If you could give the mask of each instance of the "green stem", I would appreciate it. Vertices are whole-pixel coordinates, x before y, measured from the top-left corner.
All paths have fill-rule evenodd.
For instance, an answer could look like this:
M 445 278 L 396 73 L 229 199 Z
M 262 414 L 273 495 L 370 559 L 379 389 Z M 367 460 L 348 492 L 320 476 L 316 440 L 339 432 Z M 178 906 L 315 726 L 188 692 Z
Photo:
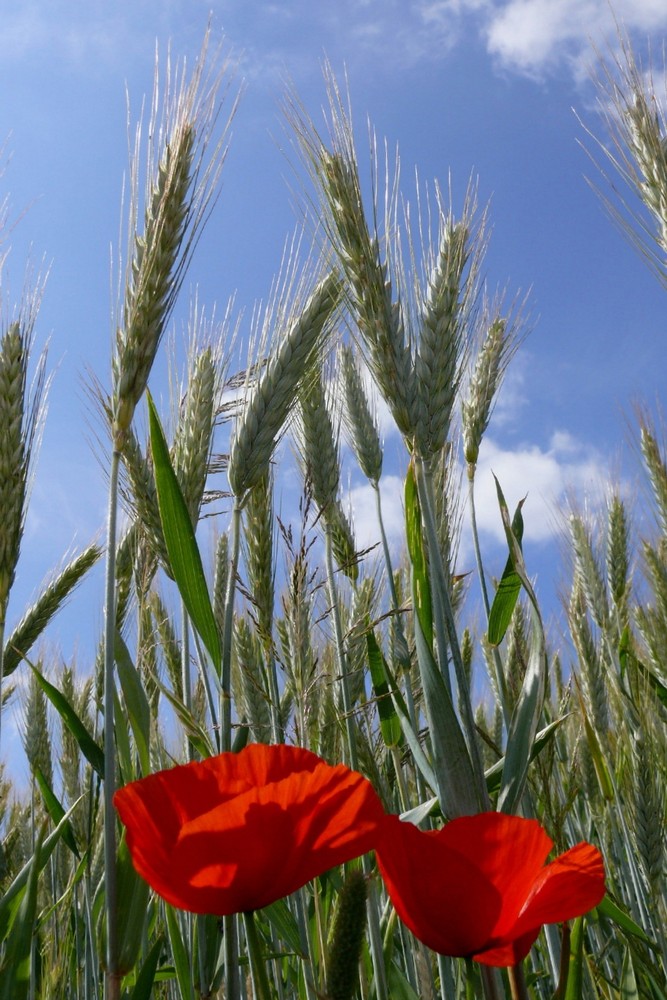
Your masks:
M 233 629 L 233 615 L 237 573 L 240 549 L 241 505 L 236 499 L 232 512 L 230 565 L 228 574 L 223 623 L 221 679 L 221 702 L 220 716 L 221 728 L 221 746 L 223 751 L 229 751 L 231 747 L 231 668 Z
M 358 770 L 358 760 L 356 738 L 349 685 L 349 672 L 346 652 L 344 647 L 343 634 L 338 597 L 334 573 L 331 533 L 327 527 L 325 531 L 325 555 L 329 600 L 334 627 L 336 653 L 341 687 L 343 706 L 348 744 L 348 758 L 350 765 L 354 770 Z
M 107 531 L 107 551 L 105 593 L 104 691 L 104 851 L 105 873 L 105 905 L 107 925 L 107 944 L 105 986 L 105 1000 L 118 1000 L 120 993 L 120 980 L 117 970 L 118 952 L 116 840 L 115 817 L 113 806 L 115 787 L 114 698 L 115 694 L 114 668 L 115 658 L 114 652 L 116 627 L 115 586 L 118 482 L 121 455 L 119 450 L 114 449 L 111 458 Z
M 238 947 L 236 927 L 236 916 L 232 914 L 223 918 L 223 933 L 225 960 L 225 983 L 226 989 L 225 996 L 231 998 L 240 997 L 240 981 L 238 955 Z
M 522 962 L 508 968 L 510 987 L 512 1000 L 529 1000 L 527 989 L 524 976 Z
M 192 690 L 190 664 L 189 621 L 189 616 L 183 601 L 181 599 L 181 621 L 182 625 L 181 654 L 181 672 L 183 704 L 190 715 L 192 711 Z M 190 738 L 186 735 L 186 744 L 185 749 L 188 761 L 195 760 L 195 753 Z
M 450 591 L 450 581 L 444 565 L 437 536 L 434 513 L 434 499 L 432 477 L 422 458 L 416 457 L 415 462 L 416 476 L 429 555 L 436 624 L 442 614 L 446 636 L 442 635 L 440 628 L 436 627 L 436 634 L 441 670 L 446 681 L 451 688 L 447 666 L 449 653 L 453 662 L 456 676 L 463 727 L 466 736 L 475 779 L 480 809 L 484 810 L 490 807 L 484 771 L 471 703 L 469 687 L 466 677 L 458 638 Z
M 2 709 L 3 705 L 2 696 L 2 690 L 4 675 L 4 645 L 5 623 L 5 614 L 6 608 L 3 608 L 0 617 L 0 745 L 1 747 L 2 724 Z
M 253 985 L 254 1000 L 271 1000 L 271 993 L 261 946 L 255 922 L 255 912 L 245 912 L 243 916 Z
M 313 980 L 312 957 L 315 953 L 307 912 L 306 894 L 304 886 L 296 892 L 293 898 L 295 902 L 296 914 L 302 953 L 304 957 L 303 962 L 303 973 L 307 1000 L 317 1000 L 317 992 Z
M 504 988 L 501 983 L 498 970 L 493 967 L 482 965 L 480 968 L 482 982 L 483 992 L 485 1000 L 504 1000 L 505 994 Z

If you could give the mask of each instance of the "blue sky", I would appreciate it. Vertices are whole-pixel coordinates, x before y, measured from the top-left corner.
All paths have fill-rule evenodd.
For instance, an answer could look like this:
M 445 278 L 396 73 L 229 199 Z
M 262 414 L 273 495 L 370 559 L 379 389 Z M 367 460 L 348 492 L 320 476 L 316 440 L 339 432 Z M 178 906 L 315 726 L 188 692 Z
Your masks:
M 525 514 L 528 565 L 552 603 L 558 579 L 556 502 L 572 491 L 584 502 L 597 503 L 610 476 L 638 491 L 628 425 L 636 399 L 653 406 L 664 388 L 664 291 L 612 224 L 584 178 L 597 175 L 580 143 L 588 142 L 572 108 L 596 134 L 603 134 L 588 73 L 595 60 L 591 46 L 613 45 L 614 27 L 606 0 L 364 0 L 256 2 L 121 0 L 115 4 L 0 0 L 0 145 L 5 139 L 0 197 L 9 196 L 9 258 L 2 277 L 3 317 L 22 293 L 27 261 L 49 273 L 36 330 L 38 347 L 49 341 L 49 366 L 55 373 L 17 581 L 9 608 L 10 628 L 42 580 L 68 549 L 82 546 L 101 530 L 107 502 L 95 421 L 85 390 L 87 370 L 108 386 L 111 331 L 110 256 L 118 247 L 122 179 L 128 163 L 126 87 L 134 122 L 152 83 L 155 47 L 195 59 L 210 13 L 214 39 L 223 33 L 243 92 L 233 128 L 220 199 L 193 262 L 182 299 L 196 283 L 201 302 L 223 308 L 232 292 L 248 317 L 255 301 L 266 297 L 286 240 L 299 216 L 293 191 L 298 189 L 280 107 L 288 78 L 316 122 L 324 99 L 321 66 L 326 54 L 338 75 L 347 70 L 361 161 L 366 164 L 366 120 L 400 152 L 404 191 L 412 198 L 415 167 L 423 180 L 451 178 L 455 211 L 460 208 L 471 171 L 479 177 L 479 201 L 491 200 L 492 237 L 485 270 L 490 286 L 528 293 L 532 332 L 510 370 L 480 465 L 480 519 L 493 570 L 502 570 L 501 530 L 489 469 L 496 471 L 512 503 L 528 491 Z M 89 657 L 101 624 L 101 581 L 92 578 L 51 633 L 52 648 L 67 658 L 78 648 Z M 614 8 L 631 35 L 660 54 L 667 23 L 665 0 L 627 0 Z M 388 519 L 400 536 L 399 482 L 387 476 Z M 361 479 L 351 480 L 359 536 L 366 541 L 367 523 Z M 386 425 L 386 454 L 400 464 L 400 442 Z M 158 366 L 156 392 L 165 389 Z

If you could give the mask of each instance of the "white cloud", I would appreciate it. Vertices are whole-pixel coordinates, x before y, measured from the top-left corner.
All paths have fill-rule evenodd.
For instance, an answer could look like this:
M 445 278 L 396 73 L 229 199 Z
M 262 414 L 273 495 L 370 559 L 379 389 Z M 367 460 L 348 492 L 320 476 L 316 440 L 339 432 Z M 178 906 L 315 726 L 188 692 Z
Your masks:
M 667 27 L 667 6 L 663 0 L 627 0 L 615 3 L 613 11 L 606 0 L 511 0 L 503 5 L 497 2 L 487 9 L 482 30 L 486 39 L 488 51 L 506 68 L 533 75 L 539 75 L 565 58 L 576 67 L 583 59 L 590 60 L 591 42 L 602 48 L 617 35 L 615 16 L 625 31 L 658 31 Z
M 478 529 L 483 547 L 506 544 L 493 475 L 498 479 L 512 515 L 519 500 L 527 497 L 523 508 L 525 541 L 545 546 L 557 538 L 563 530 L 563 515 L 571 499 L 593 511 L 605 504 L 610 482 L 609 460 L 603 455 L 565 431 L 555 431 L 546 449 L 528 443 L 516 448 L 505 448 L 486 438 L 482 446 L 476 477 L 475 494 Z M 403 551 L 405 539 L 403 494 L 404 485 L 402 475 L 384 475 L 380 482 L 383 518 L 392 556 L 397 560 Z M 350 489 L 349 501 L 353 514 L 356 542 L 361 550 L 380 543 L 374 491 L 367 483 Z M 465 513 L 458 565 L 466 565 L 472 561 L 469 515 Z
M 499 481 L 511 514 L 522 497 L 527 498 L 523 508 L 524 524 L 524 539 L 545 544 L 560 531 L 559 518 L 568 497 L 575 497 L 594 506 L 603 502 L 609 482 L 609 462 L 603 455 L 563 431 L 555 431 L 546 451 L 535 445 L 526 444 L 516 449 L 504 449 L 488 438 L 483 442 L 477 471 L 475 496 L 478 527 L 481 534 L 504 544 L 505 538 L 499 510 L 494 475 Z
M 403 479 L 395 475 L 384 475 L 380 481 L 380 489 L 382 509 L 382 517 L 385 531 L 392 554 L 398 556 L 402 550 L 405 536 L 403 502 Z M 381 539 L 377 516 L 375 492 L 368 483 L 351 489 L 349 499 L 353 513 L 355 537 L 357 545 L 362 550 L 378 544 Z

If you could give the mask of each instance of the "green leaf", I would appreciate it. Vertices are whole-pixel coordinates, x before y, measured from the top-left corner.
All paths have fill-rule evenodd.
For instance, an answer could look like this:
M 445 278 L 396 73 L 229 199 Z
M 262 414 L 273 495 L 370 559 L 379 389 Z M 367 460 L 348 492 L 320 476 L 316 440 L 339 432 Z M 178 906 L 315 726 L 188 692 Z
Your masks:
M 500 485 L 494 475 L 501 514 L 512 561 L 531 606 L 531 637 L 529 655 L 521 691 L 510 720 L 501 785 L 497 806 L 498 810 L 511 814 L 517 811 L 526 782 L 528 769 L 546 694 L 547 668 L 546 642 L 543 625 L 536 596 L 527 574 L 520 545 L 509 519 L 509 511 Z
M 515 568 L 511 550 L 498 585 L 490 611 L 489 617 L 487 639 L 492 646 L 498 645 L 504 637 L 509 626 L 521 589 L 521 579 Z M 511 529 L 516 542 L 520 547 L 522 540 L 524 527 L 522 513 L 525 498 L 518 503 L 513 519 Z
M 150 889 L 147 883 L 136 873 L 124 835 L 118 847 L 117 858 L 117 924 L 119 937 L 118 946 L 118 970 L 125 976 L 136 964 L 144 938 L 143 931 L 146 919 Z
M 437 797 L 433 797 L 427 801 L 400 814 L 400 819 L 418 826 L 429 816 L 433 814 L 440 814 L 439 801 Z
M 148 775 L 151 769 L 150 764 L 149 746 L 150 734 L 150 708 L 140 676 L 133 663 L 128 649 L 120 633 L 116 631 L 114 652 L 118 675 L 127 713 L 134 737 L 141 768 L 142 775 Z
M 37 903 L 38 878 L 43 866 L 40 864 L 44 831 L 43 827 L 39 832 L 32 860 L 30 864 L 25 890 L 15 919 L 5 946 L 0 967 L 0 1000 L 24 1000 L 28 995 L 31 977 L 32 945 L 35 923 Z
M 550 741 L 556 730 L 565 720 L 568 716 L 563 716 L 553 722 L 537 733 L 530 754 L 530 762 L 533 761 Z M 501 786 L 502 776 L 505 763 L 505 757 L 501 757 L 498 761 L 485 771 L 485 777 L 488 791 L 491 795 L 498 791 Z
M 371 628 L 366 633 L 366 644 L 374 697 L 377 705 L 381 732 L 386 747 L 397 747 L 401 740 L 401 725 L 391 696 L 383 654 Z
M 117 765 L 123 784 L 137 779 L 135 764 L 135 758 L 132 752 L 127 716 L 120 701 L 117 690 L 114 690 L 114 736 Z
M 167 904 L 165 910 L 169 939 L 178 983 L 182 1000 L 194 1000 L 194 996 L 190 963 L 179 924 L 179 911 L 175 910 L 171 905 Z
M 152 398 L 148 392 L 150 436 L 158 503 L 163 532 L 172 572 L 180 594 L 191 621 L 208 651 L 216 671 L 220 674 L 222 657 L 219 633 L 213 611 L 200 553 L 186 504 L 172 464 L 164 434 Z
M 418 616 L 415 620 L 416 647 L 433 750 L 434 771 L 443 814 L 449 819 L 462 815 L 473 814 L 479 810 L 475 789 L 473 770 L 467 746 L 449 693 L 429 645 L 424 639 Z
M 35 666 L 26 659 L 44 693 L 49 699 L 61 716 L 65 724 L 76 740 L 84 756 L 99 776 L 104 779 L 104 752 L 88 731 L 72 706 L 61 692 L 45 678 Z
M 33 772 L 41 793 L 48 813 L 56 826 L 64 820 L 62 831 L 62 839 L 68 847 L 77 858 L 81 856 L 77 846 L 72 825 L 66 817 L 65 810 L 51 788 L 39 767 L 35 764 Z
M 420 622 L 423 637 L 432 649 L 433 623 L 432 601 L 428 569 L 424 550 L 421 512 L 414 464 L 412 460 L 409 465 L 404 488 L 405 500 L 406 539 L 411 566 L 413 596 L 415 611 Z
M 657 951 L 657 946 L 639 924 L 638 924 L 623 910 L 613 901 L 611 897 L 607 894 L 596 908 L 597 913 L 613 922 L 626 933 L 637 937 Z
M 567 984 L 563 1000 L 582 1000 L 583 969 L 584 917 L 580 916 L 573 921 L 570 939 L 570 951 L 567 976 Z
M 151 1000 L 156 971 L 163 945 L 163 939 L 160 935 L 153 944 L 145 960 L 137 977 L 136 982 L 131 994 L 131 1000 Z

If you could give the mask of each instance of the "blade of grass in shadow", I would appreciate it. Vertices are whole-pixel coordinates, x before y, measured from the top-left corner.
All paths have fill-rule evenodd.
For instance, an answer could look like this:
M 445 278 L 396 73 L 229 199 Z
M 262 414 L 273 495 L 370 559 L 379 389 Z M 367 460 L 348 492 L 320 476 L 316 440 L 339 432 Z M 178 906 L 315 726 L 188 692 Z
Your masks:
M 218 674 L 220 674 L 222 657 L 219 634 L 204 573 L 201 557 L 189 513 L 172 464 L 164 434 L 151 395 L 147 394 L 149 413 L 150 436 L 160 517 L 172 572 L 180 593 L 193 625 L 201 637 Z
M 33 772 L 49 815 L 56 826 L 65 818 L 66 812 L 53 791 L 49 783 L 39 767 L 34 764 Z M 67 846 L 77 858 L 81 857 L 76 841 L 71 823 L 66 819 L 62 829 L 62 838 Z
M 150 764 L 149 744 L 150 736 L 150 708 L 143 684 L 125 643 L 118 631 L 116 637 L 115 660 L 126 711 L 134 737 L 142 775 L 148 775 L 151 769 Z
M 38 877 L 41 870 L 40 857 L 44 834 L 43 826 L 39 832 L 27 879 L 27 885 L 17 914 L 4 948 L 3 962 L 0 968 L 0 1000 L 21 1000 L 28 997 L 31 981 L 31 967 L 33 959 L 32 946 L 37 908 Z
M 76 740 L 83 755 L 100 777 L 104 778 L 104 752 L 88 731 L 72 706 L 62 693 L 44 677 L 36 667 L 26 659 L 26 661 L 35 675 L 41 688 L 59 713 L 65 724 Z
M 401 725 L 392 699 L 383 655 L 373 632 L 369 630 L 366 635 L 367 652 L 373 691 L 377 706 L 381 733 L 386 747 L 396 747 L 400 743 L 401 735 Z
M 182 1000 L 194 1000 L 194 993 L 191 967 L 179 924 L 179 912 L 167 903 L 165 910 L 167 926 L 176 975 Z
M 465 740 L 453 704 L 450 691 L 434 658 L 432 640 L 432 605 L 431 588 L 422 534 L 421 517 L 415 475 L 411 464 L 405 484 L 406 528 L 410 561 L 416 647 L 433 752 L 433 767 L 443 814 L 450 818 L 479 811 L 472 765 Z M 431 630 L 425 633 L 424 628 Z
M 510 552 L 490 609 L 487 635 L 489 644 L 496 647 L 502 640 L 509 626 L 521 589 L 521 580 L 519 574 L 515 570 L 513 558 Z M 520 548 L 523 534 L 523 519 L 521 511 L 525 497 L 517 506 L 512 522 L 512 531 Z
M 502 520 L 513 565 L 530 602 L 532 623 L 529 655 L 521 691 L 511 718 L 505 754 L 505 761 L 497 807 L 499 811 L 514 813 L 518 808 L 523 792 L 546 692 L 547 666 L 546 641 L 537 599 L 527 574 L 520 545 L 513 532 L 508 509 L 500 484 L 494 475 Z
M 164 944 L 161 934 L 154 942 L 144 961 L 131 994 L 131 1000 L 151 1000 L 156 971 Z

